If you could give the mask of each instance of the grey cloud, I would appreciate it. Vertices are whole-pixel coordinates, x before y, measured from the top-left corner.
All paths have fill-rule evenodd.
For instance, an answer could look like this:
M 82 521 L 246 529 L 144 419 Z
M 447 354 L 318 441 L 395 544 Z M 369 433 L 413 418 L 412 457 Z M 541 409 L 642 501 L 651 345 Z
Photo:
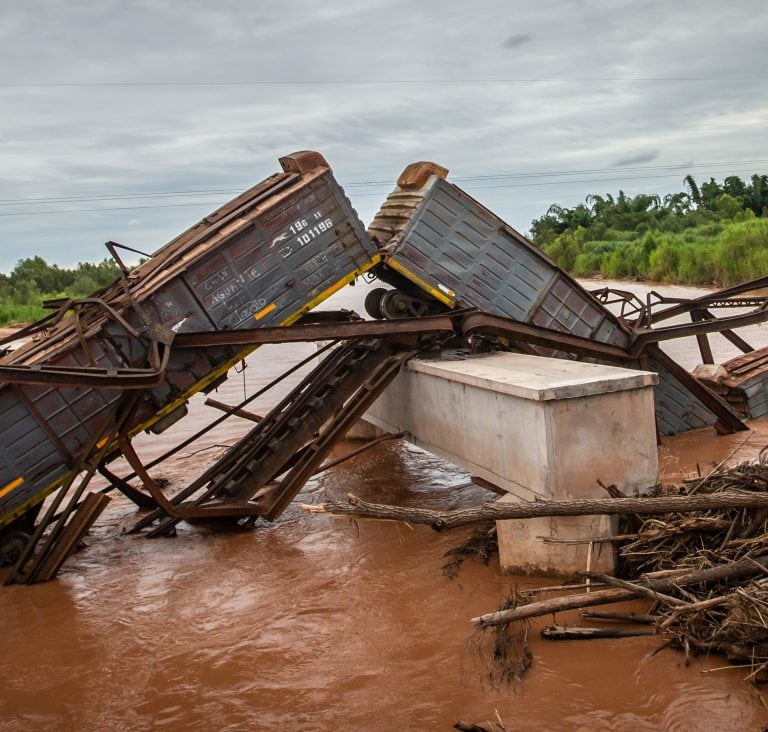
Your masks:
M 526 29 L 498 44 L 499 28 L 510 28 L 510 3 L 492 0 L 475 7 L 460 0 L 373 0 L 360 4 L 286 0 L 281 6 L 237 0 L 212 5 L 204 0 L 70 0 L 33 0 L 9 5 L 0 18 L 4 81 L 114 82 L 173 81 L 356 81 L 352 84 L 303 83 L 226 86 L 0 87 L 0 199 L 226 188 L 240 191 L 279 169 L 277 158 L 298 149 L 315 148 L 325 155 L 364 220 L 368 221 L 391 186 L 354 186 L 361 181 L 393 181 L 407 163 L 426 158 L 447 166 L 455 177 L 572 170 L 703 161 L 754 159 L 768 124 L 765 82 L 722 81 L 722 77 L 750 75 L 744 69 L 762 69 L 768 6 L 761 0 L 746 0 L 700 12 L 700 0 L 647 0 L 643 5 L 592 0 L 515 4 L 514 28 Z M 141 248 L 155 249 L 214 207 L 188 207 L 0 218 L 0 272 L 39 248 L 49 260 L 63 262 L 102 256 L 101 241 L 123 238 Z M 553 202 L 573 206 L 596 188 L 594 183 L 574 184 L 564 175 L 466 184 L 485 203 L 522 231 Z M 664 193 L 679 188 L 679 178 L 648 178 L 648 173 L 626 173 L 631 177 L 599 187 Z M 621 78 L 704 78 L 696 82 L 621 82 Z M 544 82 L 496 82 L 492 79 L 548 79 Z
M 645 151 L 631 151 L 625 156 L 614 161 L 611 165 L 613 167 L 619 167 L 647 163 L 657 159 L 660 154 L 660 150 L 647 150 Z
M 501 48 L 510 49 L 516 49 L 532 41 L 533 39 L 531 35 L 526 33 L 518 33 L 510 36 L 504 41 L 500 45 Z

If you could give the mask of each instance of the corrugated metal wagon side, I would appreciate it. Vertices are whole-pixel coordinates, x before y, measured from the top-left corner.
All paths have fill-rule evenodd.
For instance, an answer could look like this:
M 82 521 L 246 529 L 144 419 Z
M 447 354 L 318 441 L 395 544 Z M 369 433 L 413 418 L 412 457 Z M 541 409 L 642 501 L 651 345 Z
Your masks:
M 626 348 L 631 338 L 628 329 L 575 281 L 518 232 L 458 187 L 445 180 L 446 171 L 430 163 L 418 163 L 408 166 L 398 180 L 398 187 L 387 199 L 369 227 L 369 234 L 383 246 L 384 264 L 376 269 L 381 279 L 397 286 L 408 280 L 450 307 L 477 306 L 480 310 Z
M 425 293 L 448 308 L 476 307 L 485 312 L 627 350 L 631 347 L 634 332 L 614 314 L 523 236 L 465 192 L 446 180 L 447 170 L 433 163 L 421 162 L 408 166 L 397 181 L 397 188 L 389 195 L 369 227 L 369 233 L 381 249 L 384 258 L 374 271 L 379 278 L 405 294 L 400 304 L 392 294 L 382 293 L 369 312 L 390 317 L 398 315 L 390 305 L 400 305 L 404 312 L 409 306 L 408 297 L 423 298 Z M 656 388 L 658 425 L 661 434 L 670 434 L 717 423 L 718 416 L 664 367 L 659 366 L 660 382 Z M 573 353 L 528 344 L 527 348 L 533 353 L 573 358 Z
M 290 324 L 379 261 L 375 247 L 324 158 L 316 152 L 300 152 L 280 159 L 282 170 L 234 199 L 158 250 L 146 262 L 83 302 L 67 304 L 68 314 L 46 329 L 41 327 L 32 342 L 0 361 L 0 408 L 0 528 L 39 505 L 43 498 L 94 459 L 96 446 L 104 455 L 116 450 L 116 430 L 132 435 L 156 425 L 158 429 L 184 413 L 186 401 L 196 392 L 211 388 L 253 347 L 172 348 L 176 333 L 227 330 Z M 127 386 L 128 376 L 145 378 L 146 388 L 121 388 L 121 376 Z M 93 438 L 101 433 L 105 436 L 95 444 Z

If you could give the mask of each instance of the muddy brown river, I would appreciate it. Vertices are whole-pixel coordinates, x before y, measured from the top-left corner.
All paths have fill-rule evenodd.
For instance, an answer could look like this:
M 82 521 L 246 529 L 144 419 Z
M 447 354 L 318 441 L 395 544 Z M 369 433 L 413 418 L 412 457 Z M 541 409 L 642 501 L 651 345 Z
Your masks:
M 217 534 L 182 523 L 176 538 L 150 540 L 120 533 L 139 516 L 132 505 L 117 494 L 88 539 L 88 548 L 69 559 L 56 581 L 30 587 L 18 586 L 0 589 L 2 632 L 0 663 L 0 730 L 212 729 L 217 730 L 446 730 L 459 720 L 480 723 L 502 720 L 507 730 L 759 730 L 768 724 L 768 712 L 759 693 L 743 682 L 744 671 L 728 667 L 722 658 L 686 660 L 654 637 L 569 642 L 541 641 L 537 630 L 552 619 L 530 625 L 533 665 L 519 684 L 494 688 L 486 676 L 488 656 L 478 651 L 469 618 L 495 609 L 513 584 L 523 588 L 543 585 L 542 579 L 501 575 L 496 567 L 467 562 L 454 582 L 443 576 L 444 553 L 461 542 L 471 529 L 439 535 L 426 527 L 307 514 L 296 505 L 343 497 L 349 490 L 368 500 L 443 509 L 473 505 L 493 497 L 457 468 L 406 443 L 389 442 L 315 477 L 279 520 L 246 533 Z M 761 423 L 753 433 L 719 437 L 709 431 L 665 440 L 660 453 L 663 474 L 669 481 L 725 458 L 751 454 L 768 442 L 768 429 Z M 243 374 L 232 374 L 215 398 L 232 404 L 261 387 L 315 347 L 287 345 L 256 350 Z M 154 471 L 180 488 L 251 425 L 233 417 L 220 428 Z M 140 440 L 140 453 L 147 461 L 221 414 L 194 400 L 190 415 L 168 432 Z M 360 309 L 366 284 L 337 294 L 333 305 Z M 698 361 L 694 342 L 667 348 L 689 368 Z M 252 404 L 253 411 L 264 413 L 288 387 Z M 750 331 L 757 345 L 768 343 L 762 325 Z M 716 344 L 718 358 L 735 354 Z M 337 447 L 336 455 L 351 450 L 348 442 Z M 559 621 L 577 620 L 565 613 Z

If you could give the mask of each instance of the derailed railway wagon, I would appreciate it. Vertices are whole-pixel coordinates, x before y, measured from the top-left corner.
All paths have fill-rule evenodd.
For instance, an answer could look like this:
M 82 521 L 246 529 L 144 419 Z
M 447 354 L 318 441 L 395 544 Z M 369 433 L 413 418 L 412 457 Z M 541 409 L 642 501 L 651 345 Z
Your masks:
M 0 561 L 18 557 L 8 581 L 32 582 L 50 579 L 109 500 L 103 493 L 83 493 L 96 470 L 140 506 L 154 509 L 133 527 L 134 532 L 160 522 L 147 536 L 169 535 L 179 520 L 234 519 L 244 526 L 278 517 L 334 445 L 412 356 L 459 336 L 540 355 L 600 360 L 658 371 L 656 402 L 658 432 L 670 434 L 713 424 L 723 432 L 745 428 L 735 411 L 657 348 L 657 341 L 684 334 L 706 340 L 706 333 L 720 330 L 747 352 L 752 349 L 726 328 L 767 319 L 768 298 L 727 299 L 734 293 L 722 291 L 717 298 L 687 302 L 654 314 L 640 306 L 637 322 L 618 316 L 507 224 L 446 179 L 447 170 L 430 162 L 410 165 L 366 232 L 322 156 L 304 151 L 281 159 L 282 170 L 211 214 L 131 271 L 122 264 L 117 243 L 106 244 L 123 273 L 112 285 L 83 300 L 52 303 L 52 315 L 27 329 L 32 342 L 0 361 Z M 190 396 L 216 388 L 231 367 L 261 343 L 346 339 L 350 343 L 331 352 L 305 379 L 228 452 L 171 498 L 164 495 L 135 453 L 130 439 L 142 430 L 160 432 L 184 416 Z M 327 313 L 296 322 L 338 289 L 369 269 L 395 289 L 374 291 L 365 303 L 371 314 L 391 322 L 362 322 L 352 313 Z M 717 322 L 706 308 L 725 297 L 729 307 L 759 300 L 757 312 Z M 651 327 L 679 311 L 691 313 L 692 326 Z M 107 467 L 122 454 L 134 473 L 121 479 Z M 137 476 L 147 493 L 130 485 Z M 43 516 L 36 520 L 42 503 L 50 495 Z M 451 313 L 468 306 L 476 312 Z M 230 415 L 241 409 L 222 405 Z
M 179 333 L 224 331 L 291 324 L 379 260 L 374 246 L 324 158 L 316 152 L 301 152 L 281 158 L 282 171 L 259 183 L 171 241 L 131 272 L 123 266 L 114 242 L 107 245 L 124 272 L 120 279 L 87 299 L 60 303 L 56 312 L 28 329 L 31 342 L 0 361 L 0 547 L 7 562 L 28 540 L 42 502 L 51 492 L 88 478 L 119 452 L 118 440 L 146 430 L 160 431 L 185 414 L 187 401 L 195 392 L 212 390 L 254 346 L 229 346 L 174 349 L 173 340 Z
M 659 349 L 647 333 L 643 335 L 647 342 L 641 353 L 634 348 L 638 333 L 566 273 L 523 236 L 457 186 L 446 180 L 448 170 L 434 163 L 422 162 L 407 166 L 367 230 L 380 249 L 382 260 L 373 270 L 378 278 L 395 289 L 377 291 L 367 303 L 368 312 L 375 317 L 396 318 L 448 308 L 476 307 L 484 313 L 501 316 L 539 328 L 588 339 L 596 346 L 605 345 L 606 357 L 615 358 L 616 350 L 625 351 L 627 364 L 656 371 L 660 378 L 655 390 L 657 429 L 665 436 L 712 425 L 725 432 L 745 428 L 735 411 Z M 573 350 L 543 347 L 522 339 L 514 345 L 530 353 L 571 358 L 587 355 Z M 593 348 L 587 357 L 596 357 Z

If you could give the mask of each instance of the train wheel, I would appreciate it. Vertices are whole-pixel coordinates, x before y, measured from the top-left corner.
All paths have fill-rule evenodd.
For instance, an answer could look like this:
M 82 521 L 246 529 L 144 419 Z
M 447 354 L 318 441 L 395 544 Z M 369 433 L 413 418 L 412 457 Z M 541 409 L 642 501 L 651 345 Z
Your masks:
M 381 306 L 383 298 L 390 291 L 384 288 L 375 288 L 368 293 L 365 298 L 364 305 L 366 312 L 372 317 L 376 319 L 382 319 L 385 317 L 382 311 Z
M 381 298 L 381 310 L 385 318 L 390 319 L 400 319 L 408 316 L 408 304 L 406 296 L 396 290 L 390 290 Z
M 409 296 L 405 293 L 398 290 L 390 290 L 385 293 L 381 300 L 381 304 L 380 308 L 385 318 L 390 319 L 400 319 L 410 317 L 420 317 L 429 313 L 429 304 L 423 300 Z

